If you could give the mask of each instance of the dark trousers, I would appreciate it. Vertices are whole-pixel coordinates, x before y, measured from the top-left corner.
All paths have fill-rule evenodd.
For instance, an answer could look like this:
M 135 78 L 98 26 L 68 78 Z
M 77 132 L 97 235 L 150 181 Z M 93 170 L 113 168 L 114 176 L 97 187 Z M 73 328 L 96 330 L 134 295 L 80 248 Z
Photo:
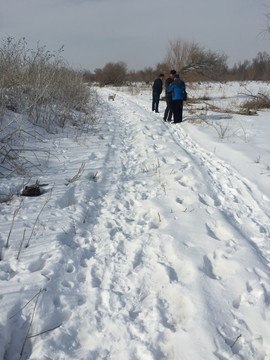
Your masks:
M 167 121 L 171 121 L 173 111 L 172 113 L 172 97 L 170 96 L 166 96 L 166 103 L 167 105 L 165 110 L 163 119 Z
M 160 94 L 155 92 L 153 92 L 152 103 L 152 111 L 158 112 L 159 101 L 160 99 Z
M 182 122 L 183 103 L 183 100 L 174 100 L 172 101 L 173 107 L 173 113 L 174 123 L 177 123 Z

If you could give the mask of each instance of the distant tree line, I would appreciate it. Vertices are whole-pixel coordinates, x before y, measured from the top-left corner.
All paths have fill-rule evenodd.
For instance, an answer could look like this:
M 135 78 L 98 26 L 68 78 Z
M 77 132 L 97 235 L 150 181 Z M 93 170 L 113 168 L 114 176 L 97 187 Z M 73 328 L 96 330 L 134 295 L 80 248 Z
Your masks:
M 102 68 L 95 69 L 94 72 L 84 71 L 84 80 L 87 82 L 98 82 L 101 86 L 110 85 L 115 85 L 117 86 L 134 82 L 139 82 L 152 83 L 153 79 L 160 73 L 168 74 L 171 69 L 176 69 L 184 80 L 190 82 L 207 80 L 226 81 L 234 81 L 255 80 L 270 81 L 270 55 L 266 52 L 259 52 L 253 60 L 245 60 L 240 62 L 229 68 L 227 64 L 227 55 L 209 50 L 208 50 L 194 42 L 189 42 L 180 39 L 170 42 L 163 62 L 159 63 L 154 67 L 146 67 L 142 70 L 136 71 L 130 71 L 124 62 L 108 63 Z
M 270 55 L 265 52 L 259 52 L 255 58 L 251 61 L 245 60 L 234 65 L 232 69 L 228 70 L 228 79 L 231 80 L 240 80 L 238 81 L 247 80 L 255 80 L 270 81 Z

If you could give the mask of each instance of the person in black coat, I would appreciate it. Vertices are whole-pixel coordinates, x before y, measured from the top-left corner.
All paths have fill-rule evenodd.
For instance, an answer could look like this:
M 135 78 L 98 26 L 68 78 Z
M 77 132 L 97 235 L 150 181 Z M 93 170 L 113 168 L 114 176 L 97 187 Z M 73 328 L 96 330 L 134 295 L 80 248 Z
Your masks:
M 152 98 L 152 111 L 154 111 L 157 113 L 159 112 L 158 109 L 160 97 L 161 93 L 162 93 L 163 85 L 164 74 L 160 74 L 159 78 L 157 78 L 154 82 L 152 87 L 153 91 Z
M 168 78 L 166 79 L 165 84 L 165 89 L 166 103 L 167 105 L 164 114 L 163 121 L 171 121 L 172 117 L 172 94 L 170 93 L 168 93 L 168 89 L 171 84 L 174 80 L 174 76 L 176 73 L 176 71 L 175 70 L 171 70 Z

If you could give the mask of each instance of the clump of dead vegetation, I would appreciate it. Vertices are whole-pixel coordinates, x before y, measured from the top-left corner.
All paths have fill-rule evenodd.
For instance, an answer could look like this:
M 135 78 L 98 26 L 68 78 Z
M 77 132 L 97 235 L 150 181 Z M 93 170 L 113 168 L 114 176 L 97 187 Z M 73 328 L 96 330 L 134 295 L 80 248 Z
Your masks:
M 270 94 L 261 92 L 256 95 L 249 94 L 249 98 L 242 104 L 241 109 L 249 113 L 255 111 L 266 109 L 270 109 Z

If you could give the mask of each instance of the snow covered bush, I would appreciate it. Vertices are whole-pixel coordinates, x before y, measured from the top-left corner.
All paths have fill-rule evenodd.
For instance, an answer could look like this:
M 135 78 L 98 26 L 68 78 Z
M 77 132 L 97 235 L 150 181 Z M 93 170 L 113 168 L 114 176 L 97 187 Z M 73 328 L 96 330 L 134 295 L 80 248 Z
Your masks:
M 8 163 L 8 170 L 12 171 L 16 166 L 20 155 L 11 144 L 17 144 L 21 152 L 23 141 L 18 141 L 18 135 L 23 136 L 22 122 L 27 122 L 44 128 L 47 132 L 56 133 L 59 128 L 64 128 L 67 124 L 78 127 L 81 131 L 95 122 L 96 116 L 97 95 L 95 91 L 84 84 L 83 79 L 83 74 L 70 68 L 62 56 L 62 49 L 55 52 L 48 51 L 45 46 L 39 46 L 34 50 L 28 49 L 27 44 L 24 38 L 17 41 L 10 37 L 3 39 L 0 45 L 0 164 Z
M 2 41 L 2 45 L 0 48 L 0 85 L 1 119 L 2 119 L 6 109 L 21 113 L 28 115 L 30 121 L 34 124 L 41 125 L 47 130 L 53 131 L 55 127 L 59 126 L 63 127 L 66 123 L 78 118 L 76 112 L 79 111 L 84 114 L 83 119 L 84 123 L 93 119 L 90 115 L 88 100 L 91 94 L 88 87 L 83 82 L 83 77 L 82 73 L 75 71 L 68 66 L 62 56 L 62 48 L 56 52 L 50 52 L 43 46 L 37 46 L 37 50 L 29 50 L 24 39 L 17 41 L 9 37 Z

